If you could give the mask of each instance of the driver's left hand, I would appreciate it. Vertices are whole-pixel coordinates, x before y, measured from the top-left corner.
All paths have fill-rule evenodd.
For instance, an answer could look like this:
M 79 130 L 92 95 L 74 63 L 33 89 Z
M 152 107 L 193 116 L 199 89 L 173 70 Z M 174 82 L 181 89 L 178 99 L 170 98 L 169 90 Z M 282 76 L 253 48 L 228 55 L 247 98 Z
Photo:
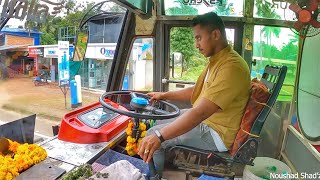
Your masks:
M 151 135 L 144 137 L 140 143 L 138 153 L 143 160 L 144 162 L 149 163 L 151 159 L 152 158 L 155 151 L 160 148 L 161 142 L 159 138 L 154 134 L 151 134 Z

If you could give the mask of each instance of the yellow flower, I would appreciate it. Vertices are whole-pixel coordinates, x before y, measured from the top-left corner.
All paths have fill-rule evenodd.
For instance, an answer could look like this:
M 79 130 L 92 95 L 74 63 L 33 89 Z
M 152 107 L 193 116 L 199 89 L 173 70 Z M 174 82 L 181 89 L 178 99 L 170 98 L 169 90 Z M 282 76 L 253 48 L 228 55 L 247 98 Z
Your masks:
M 148 131 L 143 131 L 141 134 L 141 138 L 145 137 L 147 132 Z
M 137 154 L 133 151 L 127 151 L 127 152 L 129 156 L 133 156 Z
M 12 180 L 14 178 L 12 174 L 11 173 L 7 173 L 6 176 L 6 180 Z
M 133 128 L 134 124 L 131 120 L 128 125 L 128 128 L 131 129 Z
M 140 131 L 145 131 L 146 129 L 146 124 L 142 122 L 141 122 L 139 126 Z
M 127 142 L 130 143 L 135 143 L 136 141 L 136 139 L 131 136 L 128 136 L 127 138 Z
M 9 140 L 9 151 L 10 151 L 14 153 L 16 152 L 18 147 L 19 147 L 20 144 L 14 141 Z
M 6 172 L 0 171 L 0 180 L 1 180 L 5 179 L 3 178 L 6 177 Z
M 127 129 L 126 127 L 126 134 L 129 136 L 133 135 L 132 134 L 132 129 L 128 127 Z
M 0 156 L 0 180 L 5 180 L 10 179 L 10 180 L 18 176 L 20 171 L 21 172 L 27 169 L 33 165 L 43 160 L 47 157 L 47 154 L 45 150 L 41 147 L 35 144 L 20 144 L 14 141 L 9 140 L 9 149 L 12 153 L 5 156 L 4 157 L 1 153 Z

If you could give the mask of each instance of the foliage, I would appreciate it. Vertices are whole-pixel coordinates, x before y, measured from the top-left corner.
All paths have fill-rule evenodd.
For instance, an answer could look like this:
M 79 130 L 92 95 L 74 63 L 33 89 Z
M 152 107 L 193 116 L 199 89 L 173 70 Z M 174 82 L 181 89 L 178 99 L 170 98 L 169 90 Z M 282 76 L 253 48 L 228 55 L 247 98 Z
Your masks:
M 253 56 L 264 57 L 268 57 L 274 59 L 279 59 L 293 61 L 297 61 L 298 57 L 298 45 L 293 43 L 294 42 L 290 42 L 279 49 L 276 46 L 272 45 L 265 44 L 265 42 L 261 41 L 263 42 L 254 42 L 253 45 Z M 263 48 L 263 52 L 262 50 Z
M 91 166 L 92 165 L 87 164 L 83 164 L 85 165 L 82 165 L 75 169 L 69 172 L 61 178 L 63 179 L 61 180 L 78 180 L 88 178 L 92 176 L 93 174 L 93 170 Z
M 48 16 L 46 22 L 44 23 L 39 23 L 32 21 L 26 21 L 24 27 L 25 29 L 29 30 L 30 33 L 31 31 L 32 30 L 38 30 L 42 32 L 41 39 L 41 44 L 46 45 L 52 44 L 56 44 L 58 40 L 59 29 L 65 27 L 78 27 L 81 20 L 89 9 L 94 5 L 94 2 L 89 3 L 87 2 L 82 3 L 78 3 L 74 0 L 68 0 L 65 5 L 65 7 L 62 11 L 64 12 L 65 16 L 62 17 L 58 16 L 54 17 L 55 16 Z
M 49 33 L 45 33 L 41 35 L 41 45 L 47 45 L 56 44 L 57 42 L 53 34 Z
M 183 71 L 189 68 L 193 64 L 192 59 L 191 57 L 197 55 L 197 51 L 198 51 L 195 47 L 195 42 L 192 28 L 186 27 L 174 27 L 176 28 L 172 28 L 170 36 L 170 54 L 172 54 L 174 52 L 178 52 L 182 53 L 185 65 Z

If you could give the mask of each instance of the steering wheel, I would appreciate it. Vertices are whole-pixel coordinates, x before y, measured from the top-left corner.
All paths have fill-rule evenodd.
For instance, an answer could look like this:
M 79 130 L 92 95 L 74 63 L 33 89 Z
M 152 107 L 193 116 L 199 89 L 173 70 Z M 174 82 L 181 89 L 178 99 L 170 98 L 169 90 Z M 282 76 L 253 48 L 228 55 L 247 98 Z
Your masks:
M 180 109 L 176 106 L 168 102 L 161 100 L 159 100 L 160 104 L 164 104 L 174 110 L 173 112 L 166 111 L 152 106 L 150 105 L 149 100 L 151 97 L 145 94 L 129 91 L 112 91 L 110 92 L 106 92 L 100 96 L 99 101 L 103 107 L 104 107 L 114 112 L 131 117 L 135 118 L 146 119 L 157 119 L 157 120 L 173 118 L 179 116 L 180 114 Z M 106 97 L 110 96 L 112 95 L 129 95 L 131 96 L 131 100 L 130 105 L 132 108 L 136 110 L 136 112 L 122 110 L 117 108 L 113 107 L 111 103 L 109 103 L 105 102 Z M 143 114 L 144 111 L 150 112 L 153 114 Z

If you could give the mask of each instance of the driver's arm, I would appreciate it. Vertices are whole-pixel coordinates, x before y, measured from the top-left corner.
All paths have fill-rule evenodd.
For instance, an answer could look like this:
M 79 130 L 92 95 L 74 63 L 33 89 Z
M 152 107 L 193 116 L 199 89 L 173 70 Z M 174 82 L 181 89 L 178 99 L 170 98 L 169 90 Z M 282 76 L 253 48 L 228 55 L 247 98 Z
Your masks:
M 183 101 L 190 101 L 192 93 L 193 93 L 194 86 L 186 88 L 179 90 L 175 91 L 171 91 L 165 92 L 163 93 L 162 98 L 166 100 Z
M 165 140 L 171 139 L 181 135 L 189 131 L 216 112 L 220 109 L 218 105 L 217 105 L 211 101 L 205 98 L 200 98 L 199 103 L 177 118 L 177 119 L 160 130 L 160 132 Z

